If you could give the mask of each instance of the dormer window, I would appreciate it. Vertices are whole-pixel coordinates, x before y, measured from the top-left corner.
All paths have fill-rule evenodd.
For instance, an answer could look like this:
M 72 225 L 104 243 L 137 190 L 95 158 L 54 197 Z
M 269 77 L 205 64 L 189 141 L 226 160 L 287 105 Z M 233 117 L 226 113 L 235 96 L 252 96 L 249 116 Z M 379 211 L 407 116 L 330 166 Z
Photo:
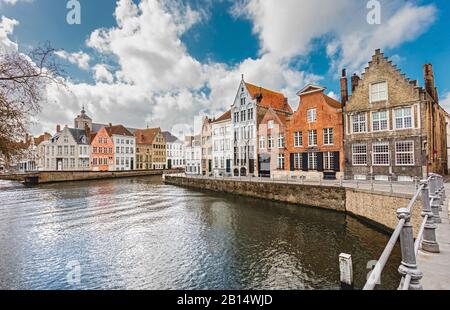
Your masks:
M 268 122 L 268 129 L 273 129 L 274 127 L 274 122 L 275 121 L 271 120 L 269 121 Z
M 370 85 L 370 101 L 371 103 L 383 101 L 387 101 L 388 99 L 388 91 L 387 82 L 381 82 L 377 83 L 374 83 Z

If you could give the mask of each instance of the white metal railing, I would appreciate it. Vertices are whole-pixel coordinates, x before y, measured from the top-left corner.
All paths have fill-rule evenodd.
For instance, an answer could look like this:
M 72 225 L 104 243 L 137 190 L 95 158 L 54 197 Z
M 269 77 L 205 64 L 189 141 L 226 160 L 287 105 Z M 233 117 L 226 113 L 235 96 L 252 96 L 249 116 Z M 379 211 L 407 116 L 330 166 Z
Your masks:
M 420 282 L 422 275 L 417 265 L 417 255 L 420 248 L 424 251 L 434 253 L 439 253 L 439 246 L 436 240 L 436 224 L 441 222 L 439 212 L 446 199 L 443 177 L 436 174 L 431 174 L 427 180 L 420 182 L 416 192 L 406 208 L 398 209 L 397 214 L 399 221 L 387 245 L 369 277 L 363 289 L 366 290 L 373 290 L 379 281 L 384 268 L 399 238 L 402 255 L 402 262 L 399 268 L 402 279 L 398 290 L 417 290 L 422 289 Z M 423 205 L 422 214 L 423 220 L 419 230 L 415 242 L 414 240 L 413 227 L 410 221 L 412 213 L 415 203 L 421 195 Z

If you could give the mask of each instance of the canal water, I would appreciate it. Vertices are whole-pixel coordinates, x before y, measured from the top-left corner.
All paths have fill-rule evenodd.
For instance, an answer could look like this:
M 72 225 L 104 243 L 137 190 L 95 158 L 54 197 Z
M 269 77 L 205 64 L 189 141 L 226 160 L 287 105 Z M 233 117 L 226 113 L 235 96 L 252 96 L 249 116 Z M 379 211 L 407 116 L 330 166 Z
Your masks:
M 343 214 L 311 208 L 190 190 L 162 184 L 160 177 L 94 181 L 46 185 L 28 188 L 17 183 L 0 181 L 0 289 L 339 289 L 339 274 L 338 257 L 341 252 L 353 254 L 356 287 L 361 288 L 369 271 L 370 261 L 378 258 L 389 237 Z M 399 251 L 397 248 L 386 268 L 380 288 L 395 289 L 400 281 L 397 271 L 400 261 Z

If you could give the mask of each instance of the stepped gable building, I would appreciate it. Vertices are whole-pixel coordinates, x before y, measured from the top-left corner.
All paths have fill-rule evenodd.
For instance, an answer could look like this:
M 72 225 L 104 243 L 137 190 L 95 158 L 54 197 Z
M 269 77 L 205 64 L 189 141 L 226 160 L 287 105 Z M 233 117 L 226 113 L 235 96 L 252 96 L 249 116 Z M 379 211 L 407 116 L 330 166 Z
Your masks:
M 342 99 L 345 104 L 344 112 L 345 130 L 345 170 L 347 178 L 356 179 L 365 179 L 388 180 L 411 181 L 414 177 L 423 178 L 433 172 L 441 174 L 447 169 L 446 129 L 445 112 L 440 105 L 431 64 L 425 64 L 424 69 L 425 88 L 419 87 L 417 81 L 412 81 L 406 78 L 400 71 L 380 50 L 376 51 L 361 77 L 354 74 L 351 79 L 352 94 L 348 98 L 347 79 L 344 73 L 341 82 L 341 91 Z
M 145 170 L 166 169 L 166 141 L 164 136 L 160 128 L 150 128 L 148 129 L 137 129 L 134 134 L 136 138 L 136 147 L 137 169 L 140 170 Z
M 308 179 L 334 179 L 342 177 L 344 172 L 343 123 L 342 103 L 324 94 L 326 88 L 321 86 L 309 84 L 296 94 L 300 97 L 299 106 L 292 116 L 288 119 L 286 139 L 289 158 L 286 165 L 287 169 L 291 171 L 291 176 L 300 177 L 304 177 Z
M 259 170 L 258 165 L 258 127 L 270 107 L 275 111 L 285 113 L 292 113 L 292 110 L 288 103 L 287 99 L 283 94 L 273 91 L 245 82 L 243 76 L 233 104 L 231 107 L 233 132 L 234 136 L 233 143 L 233 175 L 238 176 L 257 175 Z

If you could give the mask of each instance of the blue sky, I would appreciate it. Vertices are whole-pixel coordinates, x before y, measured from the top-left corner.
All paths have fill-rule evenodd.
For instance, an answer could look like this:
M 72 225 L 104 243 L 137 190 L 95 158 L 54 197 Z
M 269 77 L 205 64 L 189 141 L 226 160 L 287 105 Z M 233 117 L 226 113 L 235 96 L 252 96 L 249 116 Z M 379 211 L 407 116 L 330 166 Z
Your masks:
M 0 0 L 0 15 L 17 22 L 7 35 L 7 39 L 18 44 L 20 50 L 24 51 L 48 40 L 54 47 L 67 51 L 60 59 L 67 69 L 70 92 L 51 90 L 35 130 L 51 130 L 56 122 L 69 123 L 81 104 L 85 104 L 96 121 L 119 123 L 140 127 L 149 123 L 179 132 L 193 123 L 188 119 L 203 113 L 218 114 L 231 105 L 241 74 L 245 74 L 247 80 L 286 93 L 293 108 L 297 105 L 295 92 L 309 82 L 319 83 L 335 94 L 339 94 L 339 72 L 344 65 L 350 71 L 361 71 L 375 48 L 381 48 L 412 79 L 418 79 L 423 86 L 422 68 L 424 63 L 433 63 L 441 99 L 450 106 L 450 40 L 448 34 L 450 27 L 450 1 L 416 1 L 396 0 L 382 1 L 382 25 L 367 25 L 365 0 L 318 1 L 300 0 L 248 0 L 244 1 L 210 0 L 175 1 L 171 0 L 133 0 L 134 4 L 129 0 L 81 0 L 81 25 L 69 25 L 66 21 L 66 0 L 19 0 L 14 4 Z M 76 52 L 79 57 L 70 58 Z M 85 62 L 80 61 L 82 55 Z

